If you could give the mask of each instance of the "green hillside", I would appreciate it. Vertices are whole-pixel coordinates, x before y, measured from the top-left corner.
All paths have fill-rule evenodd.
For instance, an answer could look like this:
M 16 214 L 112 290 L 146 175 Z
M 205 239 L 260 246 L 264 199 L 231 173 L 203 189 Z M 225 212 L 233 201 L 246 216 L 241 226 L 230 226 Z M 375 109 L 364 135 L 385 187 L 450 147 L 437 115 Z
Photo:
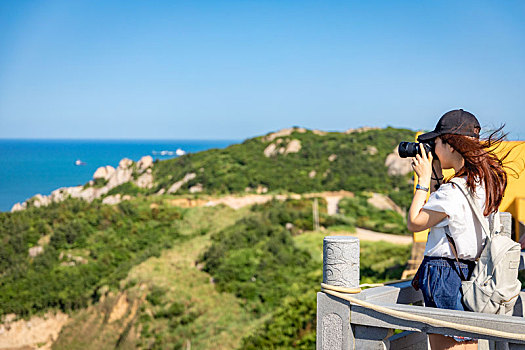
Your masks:
M 304 129 L 295 129 L 288 135 L 278 137 L 271 134 L 249 139 L 241 143 L 222 149 L 214 149 L 157 162 L 153 168 L 154 186 L 150 189 L 143 189 L 129 183 L 124 184 L 112 190 L 109 194 L 148 195 L 168 190 L 174 183 L 183 179 L 187 174 L 194 174 L 194 178 L 183 184 L 176 193 L 189 193 L 190 188 L 198 184 L 202 186 L 203 193 L 214 194 L 239 193 L 253 192 L 258 188 L 266 188 L 270 193 L 281 192 L 308 193 L 308 192 L 342 190 L 355 191 L 372 191 L 389 195 L 398 205 L 405 206 L 410 199 L 410 187 L 405 176 L 389 176 L 385 164 L 386 156 L 391 153 L 401 140 L 414 140 L 415 132 L 405 129 L 390 128 L 376 129 L 360 132 L 345 133 L 335 132 L 320 133 Z M 300 148 L 295 153 L 294 146 Z
M 389 177 L 383 161 L 401 139 L 412 139 L 413 132 L 388 128 L 348 134 L 334 133 L 319 135 L 310 131 L 294 131 L 290 135 L 269 139 L 260 137 L 220 150 L 211 150 L 156 163 L 153 168 L 155 187 L 144 190 L 128 183 L 113 189 L 113 193 L 133 193 L 132 198 L 115 205 L 105 205 L 100 198 L 90 203 L 79 199 L 70 199 L 43 207 L 33 207 L 13 213 L 0 213 L 0 315 L 12 314 L 27 318 L 54 309 L 70 314 L 70 319 L 52 346 L 56 349 L 232 349 L 290 348 L 313 349 L 315 342 L 315 295 L 322 277 L 322 237 L 330 232 L 352 232 L 358 227 L 399 234 L 405 232 L 403 217 L 392 210 L 379 210 L 368 202 L 371 192 L 386 193 L 404 207 L 410 189 L 408 177 Z M 327 216 L 327 202 L 318 196 L 321 231 L 313 231 L 312 207 L 316 194 L 283 201 L 275 200 L 234 210 L 226 206 L 184 208 L 174 205 L 181 198 L 203 198 L 208 195 L 251 192 L 262 186 L 272 193 L 309 193 L 328 190 L 350 190 L 356 194 L 340 201 L 340 214 Z M 409 256 L 411 247 L 380 243 L 361 242 L 361 276 L 363 282 L 375 282 L 399 278 Z M 193 171 L 196 177 L 182 186 L 176 195 L 157 193 Z M 285 149 L 272 154 L 264 149 L 277 142 Z M 189 188 L 202 184 L 203 193 L 189 194 Z M 293 140 L 300 148 L 286 154 L 286 149 Z

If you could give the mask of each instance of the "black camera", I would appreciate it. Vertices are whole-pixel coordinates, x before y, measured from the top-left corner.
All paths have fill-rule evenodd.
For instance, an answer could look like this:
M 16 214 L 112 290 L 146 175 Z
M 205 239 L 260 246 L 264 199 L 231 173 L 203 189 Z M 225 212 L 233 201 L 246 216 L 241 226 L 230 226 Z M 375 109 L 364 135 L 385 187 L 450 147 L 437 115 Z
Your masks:
M 398 153 L 401 158 L 414 157 L 418 154 L 422 155 L 421 150 L 421 146 L 425 150 L 427 154 L 431 153 L 435 156 L 434 152 L 434 148 L 435 144 L 433 140 L 428 142 L 401 142 L 398 147 Z

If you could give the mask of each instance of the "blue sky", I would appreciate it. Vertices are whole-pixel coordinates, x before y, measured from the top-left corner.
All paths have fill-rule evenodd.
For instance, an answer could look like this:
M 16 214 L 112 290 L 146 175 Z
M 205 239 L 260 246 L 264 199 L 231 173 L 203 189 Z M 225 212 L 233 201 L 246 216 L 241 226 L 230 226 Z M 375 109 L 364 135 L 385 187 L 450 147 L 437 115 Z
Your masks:
M 0 138 L 205 139 L 242 139 L 295 125 L 326 130 L 342 130 L 362 126 L 389 126 L 431 130 L 440 116 L 450 109 L 463 108 L 474 113 L 483 126 L 490 128 L 505 123 L 512 139 L 525 139 L 525 1 L 176 1 L 17 1 L 0 1 Z

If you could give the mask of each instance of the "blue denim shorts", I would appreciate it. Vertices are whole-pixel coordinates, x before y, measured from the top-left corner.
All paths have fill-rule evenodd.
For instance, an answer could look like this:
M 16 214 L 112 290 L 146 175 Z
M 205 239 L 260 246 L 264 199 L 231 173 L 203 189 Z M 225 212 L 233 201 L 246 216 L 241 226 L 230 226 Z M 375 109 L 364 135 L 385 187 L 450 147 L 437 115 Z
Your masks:
M 425 306 L 445 309 L 460 310 L 464 311 L 468 310 L 462 302 L 461 283 L 461 279 L 458 268 L 462 269 L 464 277 L 469 279 L 476 263 L 473 261 L 460 260 L 459 265 L 455 259 L 432 257 L 425 256 L 419 271 L 419 286 L 422 292 L 424 298 Z

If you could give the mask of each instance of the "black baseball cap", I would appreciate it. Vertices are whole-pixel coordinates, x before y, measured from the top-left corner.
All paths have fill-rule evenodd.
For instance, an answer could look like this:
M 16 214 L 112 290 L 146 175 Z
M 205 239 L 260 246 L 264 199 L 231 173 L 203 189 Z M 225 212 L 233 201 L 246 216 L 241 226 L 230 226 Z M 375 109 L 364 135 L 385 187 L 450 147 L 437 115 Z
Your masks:
M 458 110 L 453 110 L 446 113 L 440 118 L 434 130 L 430 132 L 423 134 L 418 137 L 418 142 L 424 142 L 429 141 L 443 134 L 454 134 L 474 137 L 479 138 L 479 133 L 481 129 L 479 122 L 473 114 L 462 109 L 456 109 Z

